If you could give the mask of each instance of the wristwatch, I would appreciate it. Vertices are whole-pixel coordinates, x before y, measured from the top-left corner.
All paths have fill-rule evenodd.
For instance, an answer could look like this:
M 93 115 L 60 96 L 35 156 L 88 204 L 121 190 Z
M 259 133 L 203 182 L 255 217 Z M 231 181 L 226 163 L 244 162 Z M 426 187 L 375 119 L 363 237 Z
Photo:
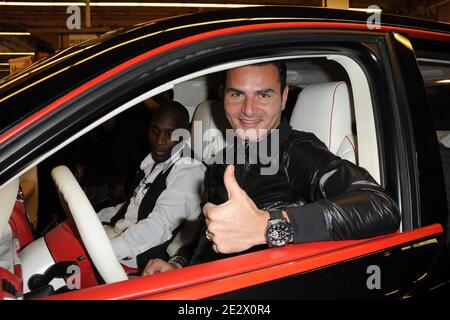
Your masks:
M 280 209 L 273 210 L 269 210 L 269 214 L 270 216 L 266 230 L 266 241 L 269 247 L 280 247 L 286 245 L 293 237 L 293 228 L 291 224 L 285 219 Z

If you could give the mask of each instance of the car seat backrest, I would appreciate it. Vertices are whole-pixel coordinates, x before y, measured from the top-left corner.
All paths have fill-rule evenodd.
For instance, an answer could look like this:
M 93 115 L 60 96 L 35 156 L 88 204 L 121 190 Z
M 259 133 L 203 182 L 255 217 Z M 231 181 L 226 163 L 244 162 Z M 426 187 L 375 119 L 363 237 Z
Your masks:
M 191 133 L 191 138 L 192 148 L 195 154 L 207 164 L 213 163 L 217 153 L 226 146 L 226 130 L 229 126 L 224 110 L 222 100 L 208 100 L 199 104 L 196 109 L 192 120 Z
M 351 103 L 347 83 L 343 82 L 330 82 L 311 85 L 303 89 L 300 93 L 290 119 L 290 123 L 293 129 L 314 133 L 329 149 L 332 152 L 343 159 L 357 163 L 357 154 L 356 137 L 353 132 L 352 127 L 354 120 L 354 114 Z
M 200 77 L 198 78 L 189 80 L 175 85 L 173 89 L 174 93 L 174 100 L 175 100 L 183 104 L 189 111 L 190 119 L 193 119 L 191 117 L 199 103 L 208 99 L 208 88 L 207 81 L 205 77 Z

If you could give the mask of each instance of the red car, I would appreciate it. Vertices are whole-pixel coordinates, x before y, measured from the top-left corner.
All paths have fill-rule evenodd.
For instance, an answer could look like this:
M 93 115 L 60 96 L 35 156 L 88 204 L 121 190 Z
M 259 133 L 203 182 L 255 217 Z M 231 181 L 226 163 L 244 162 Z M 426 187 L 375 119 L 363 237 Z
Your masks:
M 146 23 L 109 33 L 60 52 L 0 81 L 0 299 L 317 299 L 406 298 L 418 296 L 441 297 L 449 290 L 448 212 L 445 176 L 450 174 L 441 158 L 446 136 L 450 131 L 449 93 L 450 73 L 450 26 L 441 23 L 390 16 L 337 10 L 294 7 L 259 7 L 205 13 Z M 259 62 L 282 59 L 287 63 L 291 114 L 286 114 L 294 128 L 312 132 L 327 143 L 331 151 L 366 168 L 397 202 L 402 215 L 401 226 L 397 233 L 364 240 L 319 242 L 272 248 L 141 278 L 125 268 L 117 261 L 96 213 L 69 169 L 62 165 L 52 172 L 69 218 L 40 237 L 32 232 L 19 188 L 19 178 L 30 169 L 41 166 L 77 139 L 118 114 L 125 113 L 139 102 L 169 89 L 174 89 L 175 98 L 188 107 L 193 119 L 203 121 L 203 128 L 219 128 L 216 117 L 220 112 L 213 100 L 221 72 L 233 67 Z M 202 155 L 215 153 L 215 145 L 209 140 Z M 193 140 L 205 137 L 193 134 Z M 44 197 L 56 196 L 56 191 Z

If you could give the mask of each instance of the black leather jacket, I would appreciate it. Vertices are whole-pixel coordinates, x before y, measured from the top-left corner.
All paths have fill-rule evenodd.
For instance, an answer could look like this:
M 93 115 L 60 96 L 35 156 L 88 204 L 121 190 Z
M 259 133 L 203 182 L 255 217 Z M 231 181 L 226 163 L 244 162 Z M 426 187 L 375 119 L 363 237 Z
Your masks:
M 336 156 L 313 134 L 292 130 L 287 121 L 283 120 L 279 128 L 280 149 L 275 151 L 267 157 L 261 156 L 250 146 L 245 147 L 246 161 L 240 164 L 236 161 L 239 153 L 236 147 L 232 147 L 234 156 L 231 162 L 237 163 L 235 172 L 236 178 L 239 184 L 260 209 L 285 208 L 294 228 L 294 244 L 314 241 L 360 239 L 394 232 L 399 228 L 400 214 L 395 203 L 374 180 L 366 170 Z M 227 193 L 223 181 L 223 175 L 227 164 L 215 164 L 209 166 L 205 182 L 208 201 L 217 205 L 227 201 Z M 178 252 L 193 263 L 206 261 L 228 256 L 215 254 L 211 248 L 211 244 L 204 235 L 205 226 L 202 214 L 196 245 L 188 246 Z M 268 168 L 268 157 L 272 163 L 278 163 L 276 174 L 271 175 L 261 175 L 261 168 Z M 268 135 L 267 139 L 271 139 L 273 135 Z

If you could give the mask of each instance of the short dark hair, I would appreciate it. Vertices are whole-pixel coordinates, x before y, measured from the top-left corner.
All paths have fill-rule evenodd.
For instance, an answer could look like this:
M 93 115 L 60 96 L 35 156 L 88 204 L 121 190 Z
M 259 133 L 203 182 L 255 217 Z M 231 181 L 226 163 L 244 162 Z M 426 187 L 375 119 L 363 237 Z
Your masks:
M 178 124 L 179 128 L 183 128 L 188 129 L 189 127 L 189 112 L 180 102 L 171 100 L 173 101 L 167 101 L 162 103 L 154 112 L 151 119 L 156 119 L 157 117 L 164 116 L 168 115 L 172 117 L 174 116 L 178 117 Z
M 253 64 L 249 65 L 250 66 L 259 66 L 274 65 L 277 69 L 279 77 L 280 85 L 280 92 L 282 93 L 285 88 L 287 84 L 287 70 L 285 62 L 281 60 L 277 60 L 279 61 L 270 61 Z M 226 82 L 227 76 L 227 72 L 225 72 L 224 79 L 224 85 Z

